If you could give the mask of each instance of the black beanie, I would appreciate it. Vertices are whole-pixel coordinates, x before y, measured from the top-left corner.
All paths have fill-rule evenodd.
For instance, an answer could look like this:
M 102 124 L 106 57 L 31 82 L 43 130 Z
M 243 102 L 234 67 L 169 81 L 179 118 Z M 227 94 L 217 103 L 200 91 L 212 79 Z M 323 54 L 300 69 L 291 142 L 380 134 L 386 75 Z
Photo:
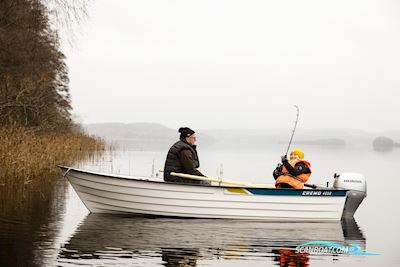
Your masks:
M 178 132 L 180 132 L 180 139 L 183 139 L 190 136 L 196 132 L 191 129 L 187 127 L 182 127 L 180 128 L 179 128 Z

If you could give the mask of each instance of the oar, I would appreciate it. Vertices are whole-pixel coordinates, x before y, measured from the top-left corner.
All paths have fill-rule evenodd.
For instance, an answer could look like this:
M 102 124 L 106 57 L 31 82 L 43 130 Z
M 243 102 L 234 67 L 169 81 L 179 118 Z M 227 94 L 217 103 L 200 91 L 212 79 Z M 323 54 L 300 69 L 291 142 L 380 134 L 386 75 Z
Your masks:
M 219 178 L 202 176 L 193 175 L 180 173 L 171 172 L 170 175 L 178 177 L 191 179 L 208 181 L 213 182 L 227 184 L 241 186 L 247 187 L 264 188 L 275 188 L 275 184 L 253 184 L 240 182 L 229 180 Z M 314 184 L 304 184 L 305 187 L 307 187 L 315 189 L 318 187 L 325 187 L 323 186 L 318 186 Z
M 184 178 L 207 181 L 219 183 L 226 184 L 241 186 L 245 187 L 264 188 L 274 188 L 276 187 L 272 184 L 253 184 L 240 182 L 229 180 L 219 178 L 211 177 L 200 176 L 187 174 L 171 172 L 170 175 L 173 176 Z

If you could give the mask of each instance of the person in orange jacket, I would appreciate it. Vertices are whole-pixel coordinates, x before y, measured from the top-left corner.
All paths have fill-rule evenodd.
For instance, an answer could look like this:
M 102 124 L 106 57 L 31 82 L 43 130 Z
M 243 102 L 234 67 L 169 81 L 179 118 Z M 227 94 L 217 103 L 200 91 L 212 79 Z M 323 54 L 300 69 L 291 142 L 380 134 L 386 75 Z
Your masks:
M 274 170 L 273 174 L 275 181 L 275 188 L 288 188 L 303 189 L 304 185 L 308 180 L 311 174 L 311 165 L 308 161 L 304 160 L 304 153 L 298 149 L 294 149 L 290 154 L 290 159 L 288 160 L 286 155 L 281 157 L 282 164 L 278 164 L 278 167 Z

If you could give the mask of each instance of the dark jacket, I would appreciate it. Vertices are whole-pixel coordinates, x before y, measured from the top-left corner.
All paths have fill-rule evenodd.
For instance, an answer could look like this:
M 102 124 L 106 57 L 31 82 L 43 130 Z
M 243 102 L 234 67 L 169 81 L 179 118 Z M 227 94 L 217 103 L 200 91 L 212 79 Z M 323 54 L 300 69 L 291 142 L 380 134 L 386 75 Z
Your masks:
M 164 168 L 164 180 L 170 182 L 184 183 L 203 184 L 208 184 L 203 181 L 191 179 L 187 179 L 169 175 L 171 172 L 182 173 L 200 176 L 205 176 L 201 173 L 197 169 L 200 165 L 196 147 L 195 145 L 191 145 L 181 139 L 171 146 L 168 152 Z

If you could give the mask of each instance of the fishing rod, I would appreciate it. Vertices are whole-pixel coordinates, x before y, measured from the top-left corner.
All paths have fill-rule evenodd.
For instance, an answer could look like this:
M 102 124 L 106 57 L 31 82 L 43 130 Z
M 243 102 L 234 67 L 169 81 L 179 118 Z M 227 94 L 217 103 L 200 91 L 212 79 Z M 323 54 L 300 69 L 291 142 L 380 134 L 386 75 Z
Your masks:
M 292 133 L 288 146 L 287 150 L 285 154 L 287 156 L 288 153 L 292 142 L 293 138 L 297 125 L 299 117 L 299 107 L 296 105 L 293 106 L 296 108 L 297 112 L 296 120 L 294 125 L 294 129 L 293 129 Z
M 299 107 L 296 105 L 293 106 L 295 107 L 297 112 L 296 116 L 296 120 L 294 125 L 294 129 L 293 129 L 292 133 L 288 146 L 287 150 L 285 154 L 287 157 L 287 154 L 289 151 L 293 138 L 295 131 L 296 130 L 299 117 Z M 304 186 L 309 187 L 314 189 L 318 188 L 318 186 L 314 184 L 309 184 L 305 183 Z

